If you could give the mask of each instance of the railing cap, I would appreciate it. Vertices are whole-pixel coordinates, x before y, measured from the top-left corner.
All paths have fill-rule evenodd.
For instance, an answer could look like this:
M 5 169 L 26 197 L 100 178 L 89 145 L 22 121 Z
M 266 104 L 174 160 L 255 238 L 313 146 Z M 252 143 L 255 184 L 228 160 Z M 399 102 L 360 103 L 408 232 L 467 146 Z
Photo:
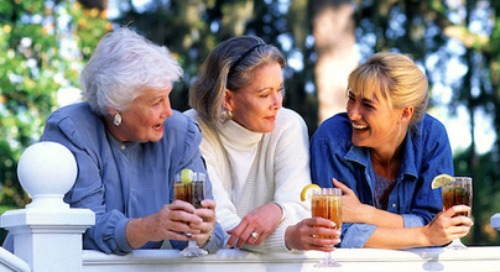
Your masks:
M 24 151 L 20 158 L 17 170 L 18 175 L 22 188 L 32 196 L 32 202 L 26 206 L 29 208 L 69 208 L 69 206 L 63 202 L 63 197 L 72 187 L 75 181 L 77 174 L 77 168 L 76 161 L 71 151 L 61 144 L 54 142 L 44 141 L 33 144 Z

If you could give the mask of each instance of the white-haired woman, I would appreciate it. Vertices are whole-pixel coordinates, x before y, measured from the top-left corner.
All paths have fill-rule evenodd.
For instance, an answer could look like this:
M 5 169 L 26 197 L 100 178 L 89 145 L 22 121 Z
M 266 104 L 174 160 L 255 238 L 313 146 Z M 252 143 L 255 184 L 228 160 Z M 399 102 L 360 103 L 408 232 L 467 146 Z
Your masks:
M 203 208 L 195 209 L 190 203 L 174 200 L 173 189 L 174 176 L 184 168 L 190 168 L 194 171 L 206 171 L 199 150 L 201 135 L 199 129 L 194 121 L 171 108 L 169 96 L 174 84 L 182 74 L 181 68 L 165 47 L 155 45 L 128 28 L 121 28 L 106 35 L 98 44 L 93 55 L 81 74 L 81 84 L 87 101 L 57 109 L 47 120 L 41 140 L 59 142 L 71 150 L 77 160 L 78 172 L 76 183 L 63 199 L 74 208 L 89 208 L 96 213 L 96 224 L 85 232 L 83 243 L 84 248 L 122 255 L 138 248 L 151 248 L 172 247 L 178 249 L 184 248 L 189 238 L 183 233 L 191 233 L 199 246 L 213 253 L 222 247 L 223 233 L 215 218 L 215 202 L 211 199 L 203 200 Z M 208 198 L 212 198 L 209 182 Z

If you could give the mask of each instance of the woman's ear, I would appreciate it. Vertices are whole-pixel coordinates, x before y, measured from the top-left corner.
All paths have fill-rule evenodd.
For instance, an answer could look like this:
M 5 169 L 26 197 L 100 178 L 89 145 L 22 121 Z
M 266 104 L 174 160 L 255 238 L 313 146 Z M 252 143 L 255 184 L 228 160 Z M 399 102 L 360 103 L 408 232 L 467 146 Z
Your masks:
M 414 107 L 412 106 L 406 106 L 402 109 L 401 120 L 405 122 L 409 122 L 411 119 L 413 115 L 414 111 Z
M 225 92 L 223 105 L 224 109 L 225 109 L 231 112 L 232 110 L 233 112 L 233 106 L 234 108 L 233 101 L 233 96 L 232 92 L 228 89 L 225 89 Z
M 107 107 L 107 112 L 109 116 L 113 116 L 117 114 L 118 113 L 119 113 L 117 110 L 111 107 Z

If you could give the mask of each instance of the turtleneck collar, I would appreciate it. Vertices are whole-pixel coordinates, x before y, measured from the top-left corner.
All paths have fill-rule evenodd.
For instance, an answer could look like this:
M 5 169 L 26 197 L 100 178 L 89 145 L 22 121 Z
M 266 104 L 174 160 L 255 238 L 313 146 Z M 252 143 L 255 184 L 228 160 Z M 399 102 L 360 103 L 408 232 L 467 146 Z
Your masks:
M 232 120 L 218 126 L 221 136 L 221 140 L 227 144 L 231 145 L 233 148 L 235 147 L 246 148 L 253 147 L 263 138 L 263 133 L 254 132 L 249 130 Z

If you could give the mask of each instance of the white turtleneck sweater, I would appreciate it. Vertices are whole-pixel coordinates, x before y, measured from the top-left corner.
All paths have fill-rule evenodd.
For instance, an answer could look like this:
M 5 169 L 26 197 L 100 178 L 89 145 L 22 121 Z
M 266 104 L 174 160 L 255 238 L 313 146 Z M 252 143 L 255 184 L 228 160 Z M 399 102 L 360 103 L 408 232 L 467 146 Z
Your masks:
M 209 127 L 193 108 L 184 113 L 199 122 L 203 137 L 200 148 L 207 165 L 209 177 L 212 183 L 214 198 L 216 202 L 216 214 L 217 220 L 226 231 L 231 229 L 238 225 L 243 217 L 251 211 L 265 204 L 275 202 L 280 204 L 286 210 L 286 218 L 278 227 L 260 246 L 245 246 L 246 249 L 260 252 L 287 251 L 284 237 L 286 228 L 301 221 L 302 219 L 310 217 L 310 203 L 300 201 L 300 192 L 304 186 L 311 183 L 309 168 L 309 144 L 306 124 L 302 118 L 292 110 L 283 108 L 278 111 L 275 129 L 269 133 L 257 133 L 250 131 L 233 121 L 221 125 L 216 129 Z M 226 232 L 226 243 L 229 237 Z

